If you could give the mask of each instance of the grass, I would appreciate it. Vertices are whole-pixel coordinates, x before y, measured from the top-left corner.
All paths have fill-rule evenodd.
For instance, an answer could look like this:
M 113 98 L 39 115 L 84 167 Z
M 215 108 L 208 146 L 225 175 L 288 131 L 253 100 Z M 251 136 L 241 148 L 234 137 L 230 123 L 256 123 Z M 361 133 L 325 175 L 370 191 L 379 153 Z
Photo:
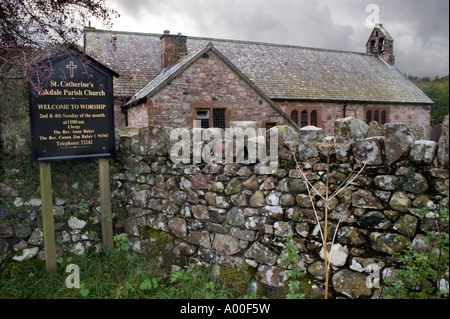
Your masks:
M 231 293 L 210 277 L 210 269 L 203 267 L 194 267 L 187 270 L 181 268 L 174 271 L 169 275 L 165 275 L 142 256 L 119 248 L 109 252 L 103 252 L 91 255 L 67 257 L 58 259 L 58 265 L 56 271 L 50 275 L 45 273 L 45 261 L 33 260 L 18 262 L 4 262 L 0 267 L 0 299 L 6 299 L 227 299 L 231 298 Z M 78 265 L 80 273 L 79 288 L 67 288 L 66 279 L 73 273 L 65 271 L 68 264 Z

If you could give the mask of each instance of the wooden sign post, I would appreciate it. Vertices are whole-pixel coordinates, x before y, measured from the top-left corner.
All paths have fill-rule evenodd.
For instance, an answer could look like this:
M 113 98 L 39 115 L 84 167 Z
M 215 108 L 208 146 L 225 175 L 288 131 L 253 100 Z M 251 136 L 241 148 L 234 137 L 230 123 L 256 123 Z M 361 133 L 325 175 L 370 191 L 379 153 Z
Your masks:
M 113 248 L 113 232 L 112 223 L 111 200 L 110 186 L 109 169 L 109 163 L 107 158 L 100 158 L 98 163 L 99 177 L 100 196 L 101 208 L 101 218 L 102 230 L 103 244 L 105 249 L 109 250 Z
M 113 76 L 119 76 L 118 74 L 92 58 L 76 50 L 67 50 L 64 54 L 45 60 L 35 66 L 36 73 L 30 74 L 32 81 L 30 85 L 30 116 L 33 159 L 39 163 L 40 171 L 44 240 L 47 272 L 52 272 L 56 267 L 56 252 L 54 226 L 50 161 L 92 158 L 99 158 L 99 177 L 103 242 L 105 249 L 113 249 L 113 238 L 109 170 L 108 158 L 115 155 L 113 88 Z M 40 87 L 35 87 L 38 82 Z
M 44 238 L 45 253 L 46 267 L 47 273 L 53 272 L 56 268 L 56 255 L 55 234 L 54 230 L 53 207 L 52 194 L 51 171 L 51 164 L 48 162 L 39 162 L 42 207 L 43 226 Z

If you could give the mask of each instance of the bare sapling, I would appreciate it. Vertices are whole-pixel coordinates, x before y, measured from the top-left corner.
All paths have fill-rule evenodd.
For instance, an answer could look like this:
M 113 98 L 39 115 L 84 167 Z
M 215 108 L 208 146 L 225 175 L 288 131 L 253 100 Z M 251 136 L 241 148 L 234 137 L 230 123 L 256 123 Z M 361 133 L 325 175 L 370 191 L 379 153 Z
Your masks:
M 333 249 L 340 224 L 351 214 L 350 210 L 346 215 L 341 217 L 336 227 L 333 235 L 331 239 L 329 253 L 327 248 L 329 239 L 328 232 L 328 223 L 330 202 L 339 194 L 351 185 L 355 180 L 362 173 L 370 159 L 360 162 L 355 159 L 357 162 L 352 171 L 342 183 L 330 194 L 330 182 L 329 178 L 330 174 L 330 157 L 339 149 L 339 144 L 331 141 L 326 141 L 324 142 L 317 142 L 315 145 L 320 153 L 326 156 L 327 160 L 325 182 L 325 194 L 321 194 L 321 192 L 315 188 L 313 184 L 309 181 L 308 176 L 300 165 L 296 156 L 297 150 L 288 146 L 292 152 L 293 157 L 295 161 L 297 169 L 306 185 L 309 198 L 319 230 L 322 243 L 323 255 L 325 270 L 325 286 L 324 299 L 328 299 L 328 294 L 330 271 Z M 320 220 L 319 213 L 314 200 L 317 195 L 324 201 L 324 223 L 322 227 Z

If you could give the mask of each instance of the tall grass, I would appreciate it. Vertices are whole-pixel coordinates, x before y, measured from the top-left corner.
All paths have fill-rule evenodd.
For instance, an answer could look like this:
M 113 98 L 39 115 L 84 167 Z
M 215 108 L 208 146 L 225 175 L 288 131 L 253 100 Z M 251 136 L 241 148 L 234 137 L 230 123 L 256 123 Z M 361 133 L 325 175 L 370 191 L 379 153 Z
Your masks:
M 122 249 L 116 249 L 110 252 L 103 252 L 91 255 L 67 257 L 58 259 L 58 265 L 56 271 L 50 275 L 45 274 L 45 261 L 33 260 L 18 262 L 5 262 L 0 265 L 0 299 L 80 299 L 84 298 L 95 299 L 224 299 L 231 298 L 231 292 L 210 277 L 210 269 L 203 267 L 193 267 L 188 270 L 181 268 L 174 271 L 169 275 L 165 274 L 144 257 Z M 66 288 L 66 278 L 71 274 L 65 271 L 68 264 L 76 264 L 80 270 L 80 288 Z

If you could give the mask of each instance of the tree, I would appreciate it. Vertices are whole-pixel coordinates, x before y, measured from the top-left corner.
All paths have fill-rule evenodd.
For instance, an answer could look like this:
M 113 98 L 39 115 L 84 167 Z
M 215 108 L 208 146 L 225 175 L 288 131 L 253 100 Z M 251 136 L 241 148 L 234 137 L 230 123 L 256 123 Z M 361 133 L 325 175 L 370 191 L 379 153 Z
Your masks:
M 442 122 L 445 116 L 449 114 L 449 85 L 448 76 L 442 79 L 438 79 L 425 85 L 422 89 L 427 96 L 431 98 L 434 102 L 431 111 L 431 121 L 432 127 Z
M 83 32 L 83 26 L 92 18 L 100 20 L 108 28 L 112 26 L 112 18 L 118 16 L 117 12 L 111 9 L 106 6 L 105 0 L 1 0 L 0 13 L 0 42 L 2 47 L 22 47 L 24 46 L 41 48 L 50 44 L 63 43 L 73 43 L 77 41 Z
M 434 103 L 431 109 L 431 126 L 435 126 L 441 123 L 445 117 L 445 116 L 449 114 L 449 76 L 440 77 L 442 78 L 437 77 L 433 80 L 427 77 L 422 78 L 418 77 L 409 76 L 409 79 L 427 95 Z
M 110 28 L 112 24 L 112 19 L 119 16 L 117 12 L 106 5 L 105 0 L 1 0 L 0 11 L 0 73 L 3 78 L 22 76 L 26 74 L 26 66 L 30 64 L 38 49 L 50 49 L 61 45 L 68 46 L 76 46 L 82 36 L 84 26 L 88 24 L 90 19 L 100 20 L 106 28 Z M 17 74 L 18 70 L 22 71 Z

